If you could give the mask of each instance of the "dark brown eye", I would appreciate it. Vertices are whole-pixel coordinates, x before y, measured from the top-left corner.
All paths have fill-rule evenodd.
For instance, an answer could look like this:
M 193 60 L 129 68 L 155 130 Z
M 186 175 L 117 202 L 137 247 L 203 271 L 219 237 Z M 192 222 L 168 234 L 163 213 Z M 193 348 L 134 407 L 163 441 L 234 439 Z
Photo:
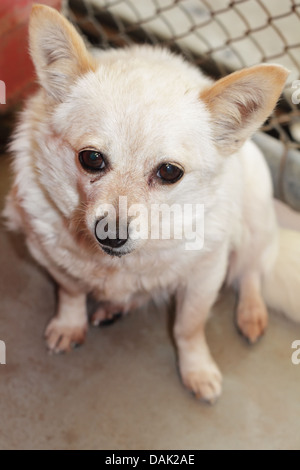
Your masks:
M 100 172 L 104 170 L 106 166 L 105 160 L 103 154 L 99 152 L 92 150 L 84 150 L 79 153 L 79 160 L 82 167 L 86 170 L 90 172 Z
M 179 167 L 173 164 L 169 163 L 165 163 L 160 166 L 157 172 L 157 175 L 162 181 L 164 183 L 172 184 L 178 181 L 183 175 L 183 170 Z

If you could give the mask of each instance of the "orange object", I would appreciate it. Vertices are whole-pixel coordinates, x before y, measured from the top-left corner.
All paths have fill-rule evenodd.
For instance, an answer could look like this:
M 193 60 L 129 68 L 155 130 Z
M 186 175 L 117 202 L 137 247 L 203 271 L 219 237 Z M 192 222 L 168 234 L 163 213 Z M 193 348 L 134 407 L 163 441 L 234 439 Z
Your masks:
M 1 0 L 0 5 L 0 83 L 0 90 L 1 94 L 0 99 L 0 113 L 6 112 L 12 106 L 34 89 L 35 85 L 35 74 L 32 62 L 28 52 L 28 21 L 33 3 L 38 3 L 31 0 Z M 61 0 L 46 0 L 39 2 L 53 7 L 59 9 L 61 5 Z

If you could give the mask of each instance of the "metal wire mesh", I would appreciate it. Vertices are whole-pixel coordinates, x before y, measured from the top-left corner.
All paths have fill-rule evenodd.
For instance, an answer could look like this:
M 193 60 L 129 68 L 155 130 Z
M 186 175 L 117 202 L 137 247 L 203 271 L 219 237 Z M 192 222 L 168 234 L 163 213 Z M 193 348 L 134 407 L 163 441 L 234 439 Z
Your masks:
M 209 74 L 217 78 L 237 69 L 264 62 L 281 64 L 290 69 L 291 73 L 280 103 L 276 110 L 263 127 L 265 131 L 282 142 L 280 168 L 277 184 L 279 196 L 284 199 L 282 178 L 291 150 L 300 151 L 300 108 L 297 102 L 293 103 L 292 96 L 297 92 L 292 87 L 300 77 L 300 2 L 292 0 L 153 0 L 67 0 L 65 12 L 69 18 L 79 26 L 91 43 L 102 48 L 117 47 L 138 43 L 162 44 L 182 54 L 189 60 L 198 65 Z

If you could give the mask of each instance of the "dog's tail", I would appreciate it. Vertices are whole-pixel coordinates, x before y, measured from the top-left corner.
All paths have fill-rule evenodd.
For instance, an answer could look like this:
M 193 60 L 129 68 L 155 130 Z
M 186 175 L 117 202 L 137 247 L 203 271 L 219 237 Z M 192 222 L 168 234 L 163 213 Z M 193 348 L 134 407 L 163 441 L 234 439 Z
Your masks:
M 280 229 L 279 234 L 279 248 L 276 260 L 272 270 L 263 281 L 262 289 L 263 295 L 267 305 L 272 308 L 283 313 L 294 321 L 300 322 L 300 232 L 284 229 Z

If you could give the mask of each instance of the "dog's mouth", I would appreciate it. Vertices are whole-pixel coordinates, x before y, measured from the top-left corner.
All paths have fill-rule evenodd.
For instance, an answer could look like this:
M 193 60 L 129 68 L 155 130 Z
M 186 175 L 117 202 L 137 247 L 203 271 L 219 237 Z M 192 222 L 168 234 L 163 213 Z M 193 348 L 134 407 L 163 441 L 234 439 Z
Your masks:
M 128 249 L 127 250 L 125 249 L 122 250 L 118 249 L 110 248 L 103 246 L 100 244 L 102 250 L 107 254 L 113 257 L 118 257 L 120 258 L 125 255 L 131 253 L 132 250 Z

